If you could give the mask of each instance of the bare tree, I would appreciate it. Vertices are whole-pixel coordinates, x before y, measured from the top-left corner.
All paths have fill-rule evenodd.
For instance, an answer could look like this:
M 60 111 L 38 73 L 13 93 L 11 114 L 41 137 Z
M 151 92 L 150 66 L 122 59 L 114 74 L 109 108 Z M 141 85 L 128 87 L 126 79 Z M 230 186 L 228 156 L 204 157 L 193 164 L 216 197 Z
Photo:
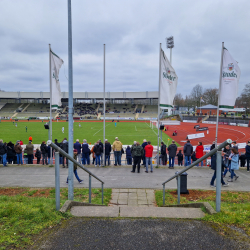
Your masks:
M 198 84 L 194 87 L 193 88 L 191 92 L 190 97 L 191 98 L 193 102 L 193 106 L 196 107 L 194 106 L 199 106 L 200 104 L 200 99 L 203 95 L 203 89 L 201 85 L 199 84 Z
M 182 96 L 182 94 L 178 93 L 180 94 L 176 94 L 174 98 L 174 105 L 178 106 L 179 107 L 183 107 L 185 104 L 185 102 Z
M 204 100 L 205 104 L 211 104 L 217 106 L 218 102 L 218 89 L 216 88 L 208 88 L 207 90 L 206 88 L 203 94 L 202 99 Z

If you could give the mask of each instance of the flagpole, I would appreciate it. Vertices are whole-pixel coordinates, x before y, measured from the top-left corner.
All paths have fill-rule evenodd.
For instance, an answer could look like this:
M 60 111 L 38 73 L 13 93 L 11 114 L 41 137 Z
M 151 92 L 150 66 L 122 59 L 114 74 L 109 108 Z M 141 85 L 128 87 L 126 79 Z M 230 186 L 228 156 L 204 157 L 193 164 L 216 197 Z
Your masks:
M 103 74 L 103 115 L 104 113 L 103 120 L 103 164 L 105 167 L 106 163 L 105 148 L 105 43 L 103 46 L 104 52 L 104 56 L 103 61 L 104 59 Z
M 160 87 L 161 71 L 161 44 L 160 42 L 159 51 L 159 79 L 158 94 L 158 120 L 157 124 L 158 130 L 158 137 L 157 152 L 157 163 L 158 167 L 160 165 L 159 158 L 159 130 L 160 114 Z
M 219 110 L 220 98 L 221 84 L 222 78 L 222 74 L 223 60 L 224 44 L 224 42 L 222 42 L 221 60 L 220 71 L 219 85 L 218 100 L 217 113 L 216 128 L 215 144 L 216 148 L 217 147 L 218 131 L 219 114 Z
M 200 98 L 200 117 L 201 115 L 201 96 Z
M 51 75 L 51 44 L 49 44 L 49 70 L 50 74 L 49 72 L 50 78 L 50 117 L 49 134 L 49 140 L 53 141 L 52 140 L 52 83 L 51 78 L 52 80 Z M 53 158 L 52 153 L 52 149 L 50 146 L 50 164 L 53 165 Z
M 73 159 L 73 72 L 72 51 L 72 27 L 71 6 L 71 0 L 68 0 L 68 69 L 69 73 L 68 86 L 68 134 L 68 153 Z M 68 161 L 68 197 L 69 201 L 74 199 L 74 194 L 73 173 L 73 163 L 72 161 Z

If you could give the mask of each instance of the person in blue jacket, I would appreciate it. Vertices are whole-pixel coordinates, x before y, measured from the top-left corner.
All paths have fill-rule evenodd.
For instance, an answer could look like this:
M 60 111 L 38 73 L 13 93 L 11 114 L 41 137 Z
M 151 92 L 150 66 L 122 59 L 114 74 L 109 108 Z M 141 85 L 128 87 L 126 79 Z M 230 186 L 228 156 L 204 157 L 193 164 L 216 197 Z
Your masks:
M 232 152 L 229 158 L 230 161 L 231 159 L 231 179 L 228 180 L 228 182 L 233 182 L 233 178 L 235 175 L 235 181 L 237 180 L 239 176 L 237 176 L 234 172 L 234 170 L 238 170 L 239 168 L 239 156 L 238 152 L 236 148 L 232 148 L 231 151 Z
M 77 138 L 76 143 L 74 143 L 74 149 L 78 150 L 77 151 L 77 159 L 78 163 L 82 164 L 81 163 L 81 143 L 79 143 L 79 138 L 78 140 Z

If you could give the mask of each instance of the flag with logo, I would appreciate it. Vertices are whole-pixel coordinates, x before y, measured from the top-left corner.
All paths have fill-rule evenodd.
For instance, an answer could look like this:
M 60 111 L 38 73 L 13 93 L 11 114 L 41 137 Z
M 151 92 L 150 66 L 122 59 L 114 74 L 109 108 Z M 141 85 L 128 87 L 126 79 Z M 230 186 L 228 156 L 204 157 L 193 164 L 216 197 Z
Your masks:
M 238 65 L 237 60 L 236 62 L 225 47 L 223 51 L 222 76 L 220 89 L 219 98 L 219 108 L 223 108 L 234 109 L 235 102 L 238 95 L 238 86 L 241 73 L 240 69 Z
M 62 59 L 58 56 L 51 50 L 50 51 L 51 70 L 51 84 L 52 96 L 51 105 L 52 109 L 57 109 L 60 105 L 61 107 L 61 92 L 59 78 L 59 71 L 63 63 L 64 63 Z
M 173 67 L 172 67 L 163 50 L 161 50 L 161 56 L 160 61 L 161 59 L 160 79 L 160 108 L 164 109 L 173 107 L 173 102 L 176 92 L 177 85 L 178 81 L 178 78 Z

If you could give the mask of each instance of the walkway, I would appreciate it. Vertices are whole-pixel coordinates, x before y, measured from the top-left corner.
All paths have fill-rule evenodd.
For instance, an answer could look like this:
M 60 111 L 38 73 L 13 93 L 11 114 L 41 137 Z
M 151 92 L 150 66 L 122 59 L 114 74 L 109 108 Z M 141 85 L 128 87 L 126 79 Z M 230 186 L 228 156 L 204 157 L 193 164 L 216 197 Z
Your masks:
M 176 171 L 183 168 L 177 168 L 173 169 L 163 168 L 154 169 L 154 173 L 145 173 L 142 169 L 141 173 L 131 173 L 130 167 L 117 167 L 99 168 L 89 167 L 90 171 L 92 172 L 104 181 L 104 188 L 114 188 L 118 189 L 123 188 L 130 188 L 162 189 L 162 183 L 166 180 L 174 175 Z M 4 167 L 0 166 L 0 187 L 55 187 L 55 168 L 45 167 Z M 214 171 L 207 167 L 199 168 L 194 167 L 194 168 L 188 171 L 187 181 L 188 189 L 197 189 L 210 190 L 212 189 L 209 184 Z M 239 176 L 238 180 L 229 184 L 229 187 L 222 187 L 222 190 L 239 191 L 250 191 L 250 173 L 245 170 L 236 171 Z M 79 169 L 78 170 L 79 177 L 84 179 L 84 184 L 79 184 L 74 177 L 74 187 L 88 187 L 88 175 L 83 170 Z M 68 174 L 68 169 L 60 168 L 60 183 L 61 187 L 67 187 L 66 181 Z M 177 184 L 175 179 L 166 184 L 166 189 L 177 189 Z M 92 179 L 92 187 L 100 187 L 100 183 L 93 178 Z

